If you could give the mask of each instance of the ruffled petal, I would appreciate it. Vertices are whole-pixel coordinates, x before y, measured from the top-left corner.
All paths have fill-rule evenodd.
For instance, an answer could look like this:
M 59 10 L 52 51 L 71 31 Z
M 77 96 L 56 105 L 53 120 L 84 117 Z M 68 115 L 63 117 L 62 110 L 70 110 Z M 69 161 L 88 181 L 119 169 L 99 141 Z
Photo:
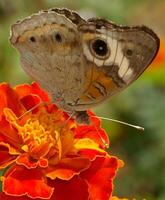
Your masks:
M 10 195 L 7 195 L 5 193 L 2 193 L 2 192 L 0 193 L 0 200 L 33 200 L 30 198 L 26 196 L 20 196 L 19 198 L 18 196 L 10 196 Z M 35 200 L 39 200 L 39 199 L 35 199 Z M 41 200 L 41 199 L 40 199 Z
M 104 130 L 102 128 L 91 125 L 80 125 L 76 128 L 75 133 L 75 137 L 78 138 L 86 138 L 86 137 L 91 139 L 100 145 L 100 147 L 105 148 L 105 143 L 108 147 L 109 143 L 109 139 L 108 136 Z
M 9 144 L 14 147 L 17 148 L 19 148 L 19 146 L 22 142 L 22 139 L 16 129 L 7 121 L 5 116 L 3 116 L 5 115 L 1 116 L 0 125 L 0 141 L 2 141 Z
M 81 138 L 83 139 L 79 139 L 75 142 L 74 147 L 78 150 L 85 150 L 83 149 L 94 150 L 102 153 L 106 152 L 101 148 L 100 149 L 99 144 L 92 140 L 88 138 Z
M 46 176 L 52 179 L 54 179 L 58 178 L 64 180 L 68 180 L 72 178 L 74 176 L 78 174 L 83 171 L 89 167 L 90 163 L 89 159 L 81 157 L 77 158 L 66 158 L 61 160 L 60 163 L 53 167 L 51 171 L 51 169 L 49 169 L 49 172 L 47 172 Z
M 8 172 L 4 175 L 3 182 L 3 186 L 2 191 L 9 195 L 17 196 L 26 195 L 32 198 L 45 198 L 49 199 L 52 195 L 54 189 L 46 184 L 46 182 L 44 178 L 44 175 L 42 171 L 38 169 L 33 169 L 29 170 L 23 167 L 19 166 L 16 166 L 7 171 Z
M 16 157 L 15 155 L 11 155 L 10 152 L 9 148 L 10 148 L 8 144 L 3 144 L 5 143 L 0 142 L 0 169 L 2 169 L 8 166 L 15 161 Z
M 39 166 L 44 168 L 48 166 L 48 161 L 45 159 L 33 160 L 35 159 L 30 158 L 28 154 L 24 153 L 26 154 L 22 154 L 16 159 L 16 163 L 20 165 L 22 165 L 29 169 L 33 169 Z
M 101 121 L 92 111 L 88 110 L 87 113 L 89 115 L 91 123 L 92 124 L 97 127 L 100 127 L 101 123 Z
M 99 156 L 102 157 L 106 156 L 107 152 L 105 151 L 103 151 L 103 152 L 92 149 L 81 149 L 79 152 L 79 154 L 85 157 L 90 159 L 91 161 L 95 159 L 95 158 Z
M 15 91 L 16 91 L 20 99 L 21 99 L 27 96 L 32 95 L 36 95 L 40 97 L 43 102 L 49 102 L 50 100 L 50 98 L 44 90 L 40 88 L 40 86 L 35 82 L 34 81 L 31 85 L 27 84 L 23 84 L 16 87 L 15 86 Z
M 13 110 L 13 112 L 17 115 L 15 116 L 20 116 L 24 111 L 24 110 L 21 104 L 20 103 L 19 98 L 17 94 L 9 85 L 10 84 L 5 83 L 4 84 L 0 84 L 0 115 L 2 115 L 4 107 L 7 107 Z
M 94 200 L 98 199 L 103 200 L 109 200 L 110 196 L 111 198 L 113 187 L 113 179 L 115 176 L 117 168 L 118 170 L 119 164 L 118 159 L 114 157 L 106 157 L 108 158 L 102 157 L 97 157 L 92 163 L 90 168 L 86 171 L 82 173 L 82 177 L 88 181 L 89 187 L 90 200 Z
M 25 195 L 21 196 L 16 196 L 6 195 L 6 194 L 1 192 L 0 195 L 0 200 L 31 200 L 33 199 L 27 196 L 23 196 Z M 35 200 L 41 200 L 44 198 L 35 198 Z M 49 200 L 56 200 L 51 198 L 50 198 Z
M 39 111 L 39 106 L 41 102 L 41 100 L 38 96 L 34 95 L 28 95 L 26 96 L 21 99 L 20 100 L 22 104 L 26 109 L 28 112 L 31 108 L 32 109 L 32 113 L 35 113 Z M 37 105 L 38 105 L 34 110 L 33 108 Z

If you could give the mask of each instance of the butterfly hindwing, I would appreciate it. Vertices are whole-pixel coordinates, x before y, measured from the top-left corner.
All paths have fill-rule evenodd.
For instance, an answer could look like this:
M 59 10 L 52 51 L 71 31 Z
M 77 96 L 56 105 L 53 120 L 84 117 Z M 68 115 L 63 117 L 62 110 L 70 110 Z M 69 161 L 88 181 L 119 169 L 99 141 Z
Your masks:
M 84 56 L 87 77 L 85 78 L 87 79 L 83 94 L 79 101 L 79 105 L 81 108 L 91 106 L 95 104 L 99 103 L 105 100 L 111 96 L 125 88 L 138 78 L 149 65 L 157 54 L 159 47 L 159 40 L 155 33 L 150 29 L 144 26 L 131 27 L 123 26 L 119 26 L 108 21 L 99 19 L 92 19 L 85 23 L 81 24 L 78 28 L 82 33 Z

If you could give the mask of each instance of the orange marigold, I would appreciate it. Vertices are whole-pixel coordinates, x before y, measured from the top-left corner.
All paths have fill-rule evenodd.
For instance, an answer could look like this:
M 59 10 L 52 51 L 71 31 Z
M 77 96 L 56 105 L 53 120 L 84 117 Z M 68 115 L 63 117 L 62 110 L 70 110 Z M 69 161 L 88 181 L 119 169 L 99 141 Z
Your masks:
M 123 165 L 122 161 L 115 157 L 109 155 L 106 151 L 102 139 L 109 143 L 107 135 L 101 127 L 99 119 L 91 117 L 93 114 L 89 112 L 91 119 L 91 125 L 79 125 L 65 113 L 52 104 L 47 94 L 35 83 L 31 85 L 26 84 L 11 88 L 8 84 L 4 83 L 0 85 L 0 169 L 5 169 L 5 172 L 1 178 L 2 184 L 2 191 L 0 194 L 0 199 L 5 200 L 28 200 L 32 199 L 69 200 L 109 200 L 112 196 L 113 182 L 117 169 Z M 49 103 L 46 105 L 42 105 L 20 118 L 18 117 L 42 101 Z
M 163 37 L 160 42 L 160 48 L 157 55 L 152 64 L 152 66 L 158 65 L 162 66 L 160 65 L 163 64 L 162 67 L 164 67 L 165 61 L 165 40 Z

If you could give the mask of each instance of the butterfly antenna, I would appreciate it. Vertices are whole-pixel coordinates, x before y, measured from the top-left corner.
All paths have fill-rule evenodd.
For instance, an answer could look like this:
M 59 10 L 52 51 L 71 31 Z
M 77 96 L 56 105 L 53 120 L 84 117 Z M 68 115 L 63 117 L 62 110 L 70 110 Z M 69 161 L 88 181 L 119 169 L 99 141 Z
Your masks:
M 50 102 L 46 102 L 42 101 L 40 102 L 28 110 L 20 116 L 16 119 L 18 120 L 20 119 L 31 112 L 40 106 L 44 106 L 50 104 L 51 104 Z M 56 102 L 57 104 L 60 100 L 61 101 L 60 97 Z M 54 103 L 52 103 L 52 104 L 56 104 Z
M 31 112 L 40 106 L 43 106 L 47 104 L 46 102 L 41 102 L 37 104 L 36 105 L 25 112 L 20 116 L 18 117 L 17 118 L 18 121 L 20 119 Z
M 62 133 L 62 131 L 65 127 L 69 121 L 74 115 L 74 112 L 70 114 L 70 115 L 65 121 L 60 128 L 59 133 L 60 133 L 56 139 L 58 141 L 59 141 L 61 133 Z
M 72 112 L 62 125 L 60 128 L 61 131 L 65 126 L 66 126 L 70 119 L 72 119 L 73 115 L 74 117 L 74 112 Z
M 118 123 L 131 127 L 141 131 L 144 131 L 144 127 L 139 126 L 128 123 L 118 120 L 110 118 L 103 117 L 97 116 L 91 116 L 93 117 L 100 118 L 98 119 L 106 120 Z

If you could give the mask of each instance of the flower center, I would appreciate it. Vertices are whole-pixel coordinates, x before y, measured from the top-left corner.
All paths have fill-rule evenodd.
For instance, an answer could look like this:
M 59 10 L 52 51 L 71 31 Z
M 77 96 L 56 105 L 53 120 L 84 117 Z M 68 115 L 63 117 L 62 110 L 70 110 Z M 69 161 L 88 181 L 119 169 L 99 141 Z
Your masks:
M 45 158 L 49 158 L 53 156 L 55 156 L 59 159 L 65 155 L 68 151 L 68 145 L 65 144 L 73 144 L 73 132 L 72 130 L 73 126 L 67 124 L 62 112 L 61 111 L 57 111 L 50 113 L 47 112 L 44 108 L 35 114 L 30 114 L 30 116 L 26 121 L 22 123 L 20 119 L 19 121 L 16 116 L 10 109 L 6 108 L 5 107 L 4 111 L 7 121 L 14 127 L 18 130 L 18 134 L 21 136 L 22 142 L 21 150 L 29 154 L 30 157 L 34 159 Z M 68 133 L 69 135 L 71 137 L 68 137 Z M 66 149 L 66 145 L 67 147 L 67 152 Z

